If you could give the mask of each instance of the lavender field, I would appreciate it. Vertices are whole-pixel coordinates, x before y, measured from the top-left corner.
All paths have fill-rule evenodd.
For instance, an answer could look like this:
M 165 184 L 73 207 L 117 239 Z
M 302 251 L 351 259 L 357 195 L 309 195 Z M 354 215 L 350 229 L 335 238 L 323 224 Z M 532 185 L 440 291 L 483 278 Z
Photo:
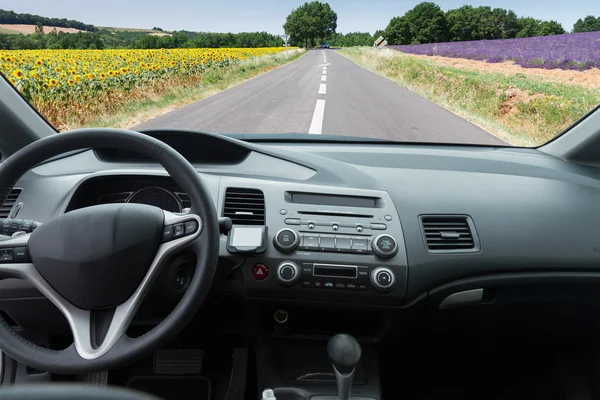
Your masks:
M 389 46 L 393 49 L 412 54 L 480 60 L 495 63 L 506 61 L 513 61 L 524 68 L 535 68 L 581 70 L 600 68 L 600 32 L 590 32 L 586 33 L 580 33 L 517 39 L 469 41 L 461 42 L 437 43 L 418 45 L 403 45 Z

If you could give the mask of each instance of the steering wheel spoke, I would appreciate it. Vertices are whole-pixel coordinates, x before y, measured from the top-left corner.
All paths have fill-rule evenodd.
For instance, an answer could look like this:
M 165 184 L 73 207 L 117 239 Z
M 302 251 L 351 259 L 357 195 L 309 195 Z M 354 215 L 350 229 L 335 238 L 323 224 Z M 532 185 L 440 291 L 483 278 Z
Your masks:
M 30 259 L 27 250 L 27 245 L 31 234 L 23 234 L 0 242 L 0 256 L 4 255 L 4 260 L 0 259 L 0 274 L 4 277 L 13 277 L 25 279 L 35 286 L 41 293 L 56 305 L 66 318 L 72 332 L 77 353 L 84 359 L 91 360 L 104 356 L 112 349 L 125 333 L 130 323 L 162 267 L 172 255 L 178 252 L 199 237 L 202 231 L 202 220 L 197 214 L 175 214 L 164 210 L 164 223 L 162 237 L 162 241 L 148 270 L 137 288 L 125 302 L 116 306 L 99 310 L 88 310 L 77 307 L 58 293 L 38 271 Z

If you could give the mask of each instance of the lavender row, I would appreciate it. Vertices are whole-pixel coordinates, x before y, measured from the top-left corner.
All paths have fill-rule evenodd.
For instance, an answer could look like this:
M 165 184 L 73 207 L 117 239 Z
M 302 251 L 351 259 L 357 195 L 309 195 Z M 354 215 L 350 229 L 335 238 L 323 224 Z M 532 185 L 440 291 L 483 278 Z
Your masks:
M 491 40 L 422 44 L 418 45 L 395 45 L 389 47 L 406 53 L 435 56 L 481 60 L 493 63 L 512 61 L 525 68 L 535 68 L 581 70 L 593 68 L 600 68 L 600 32 L 587 32 L 549 36 L 543 36 L 517 39 Z

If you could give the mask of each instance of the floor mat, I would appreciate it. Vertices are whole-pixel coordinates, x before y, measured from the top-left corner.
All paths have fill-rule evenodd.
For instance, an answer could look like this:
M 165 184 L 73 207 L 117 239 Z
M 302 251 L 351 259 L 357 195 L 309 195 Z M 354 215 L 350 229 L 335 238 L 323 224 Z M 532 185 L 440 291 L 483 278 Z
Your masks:
M 166 400 L 210 400 L 211 396 L 211 382 L 205 377 L 175 376 L 138 376 L 129 380 L 127 387 L 154 395 L 159 398 Z

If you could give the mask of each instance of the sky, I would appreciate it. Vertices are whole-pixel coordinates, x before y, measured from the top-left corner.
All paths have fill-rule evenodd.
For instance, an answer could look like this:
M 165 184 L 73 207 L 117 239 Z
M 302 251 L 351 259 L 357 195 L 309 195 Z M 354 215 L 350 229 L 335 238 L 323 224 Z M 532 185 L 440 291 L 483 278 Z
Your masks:
M 88 0 L 24 0 L 14 1 L 0 0 L 0 9 L 4 9 L 50 17 L 67 18 L 98 26 L 137 28 L 152 28 L 156 26 L 166 30 L 179 30 L 225 32 L 264 31 L 275 34 L 282 34 L 286 16 L 294 9 L 302 4 L 307 0 L 117 0 L 104 0 L 100 2 L 92 2 Z M 514 10 L 519 16 L 531 16 L 539 19 L 559 21 L 568 32 L 578 19 L 590 15 L 600 15 L 599 0 L 431 0 L 445 10 L 456 8 L 466 4 L 476 6 L 483 5 Z M 355 31 L 368 32 L 372 34 L 377 30 L 385 28 L 392 17 L 402 15 L 423 0 L 320 0 L 329 3 L 338 15 L 338 32 L 345 33 Z

